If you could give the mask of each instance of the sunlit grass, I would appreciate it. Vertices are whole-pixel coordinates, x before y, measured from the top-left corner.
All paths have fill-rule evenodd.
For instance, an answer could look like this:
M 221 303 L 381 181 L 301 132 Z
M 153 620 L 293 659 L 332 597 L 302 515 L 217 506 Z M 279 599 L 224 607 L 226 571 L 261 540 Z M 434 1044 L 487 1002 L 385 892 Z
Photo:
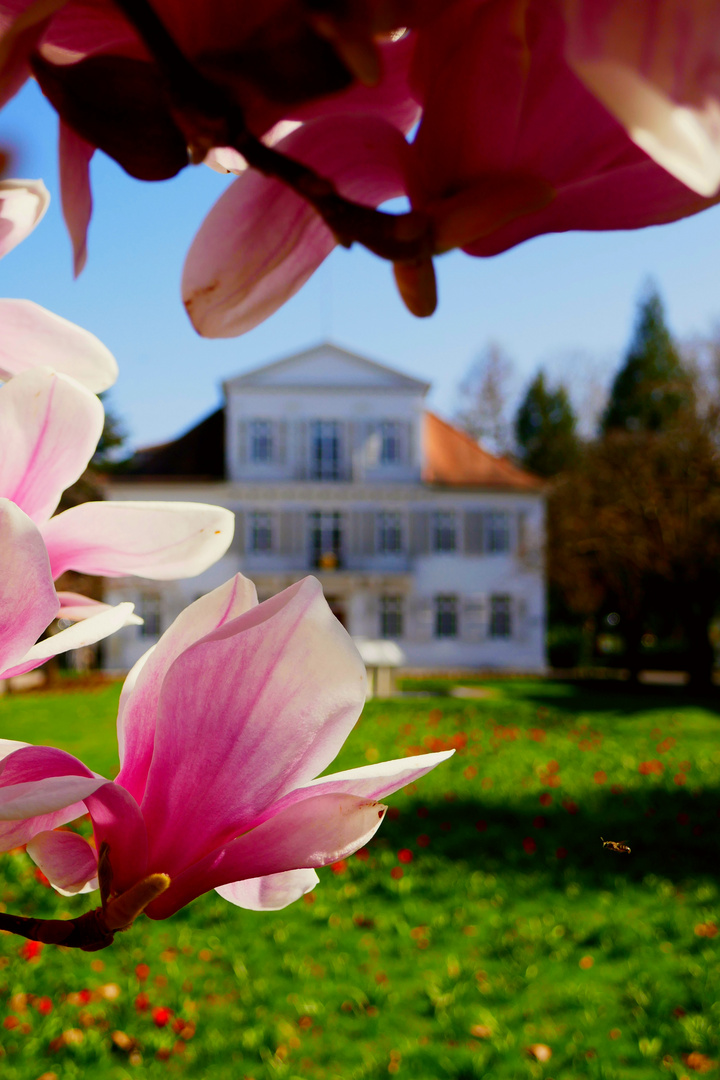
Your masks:
M 287 1078 L 362 1080 L 398 1075 L 418 1080 L 444 1078 L 678 1078 L 700 1072 L 720 1058 L 720 997 L 717 823 L 720 780 L 720 715 L 677 694 L 631 697 L 612 687 L 591 693 L 562 684 L 495 683 L 488 699 L 423 698 L 371 703 L 334 769 L 454 745 L 456 757 L 416 785 L 389 799 L 392 809 L 375 842 L 347 862 L 321 872 L 321 884 L 306 900 L 272 916 L 241 911 L 210 894 L 163 924 L 143 920 L 104 953 L 84 954 L 46 947 L 34 956 L 18 937 L 0 936 L 0 1075 L 7 1080 L 181 1075 L 216 1080 Z M 109 776 L 116 761 L 114 718 L 117 687 L 93 693 L 26 696 L 0 701 L 0 734 L 64 747 Z M 88 899 L 63 900 L 42 885 L 24 853 L 0 857 L 0 901 L 8 910 L 46 916 L 85 909 Z M 628 841 L 632 855 L 614 855 L 602 849 L 600 838 Z

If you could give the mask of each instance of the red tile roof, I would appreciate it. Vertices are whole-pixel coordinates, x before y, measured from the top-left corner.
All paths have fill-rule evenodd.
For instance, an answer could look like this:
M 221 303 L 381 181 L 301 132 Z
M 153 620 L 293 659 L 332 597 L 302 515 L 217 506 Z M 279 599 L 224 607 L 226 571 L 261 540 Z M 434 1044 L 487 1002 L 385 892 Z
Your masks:
M 425 412 L 424 417 L 424 450 L 425 460 L 422 478 L 424 482 L 441 486 L 466 487 L 488 487 L 529 491 L 542 491 L 546 485 L 542 479 L 520 468 L 505 458 L 494 456 L 477 444 L 470 436 L 454 427 L 431 412 Z

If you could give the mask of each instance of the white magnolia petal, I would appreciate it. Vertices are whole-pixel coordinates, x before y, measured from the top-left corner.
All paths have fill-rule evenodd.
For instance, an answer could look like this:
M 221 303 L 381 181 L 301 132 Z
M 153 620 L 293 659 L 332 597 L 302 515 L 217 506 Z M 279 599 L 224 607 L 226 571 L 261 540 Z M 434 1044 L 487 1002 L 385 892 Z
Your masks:
M 134 608 L 134 603 L 123 602 L 101 613 L 84 620 L 34 645 L 26 654 L 22 661 L 45 659 L 66 651 L 84 647 L 103 639 L 128 624 Z
M 281 872 L 263 877 L 238 881 L 217 887 L 215 891 L 223 898 L 236 906 L 249 910 L 260 911 L 279 910 L 287 906 L 315 888 L 319 878 L 315 870 L 309 868 Z
M 51 516 L 63 491 L 78 479 L 88 464 L 102 432 L 105 412 L 98 398 L 72 378 L 46 369 L 22 371 L 0 388 L 0 427 L 3 442 L 0 457 L 0 494 L 16 503 L 32 519 L 40 523 Z
M 44 367 L 71 377 L 96 395 L 114 384 L 118 374 L 117 362 L 109 350 L 94 334 L 29 300 L 23 299 L 0 299 L 0 376 L 6 378 L 29 369 Z
M 55 579 L 68 568 L 82 573 L 106 576 L 135 575 L 156 580 L 166 580 L 196 576 L 215 563 L 228 549 L 234 533 L 234 514 L 225 508 L 201 503 L 169 502 L 98 501 L 84 503 L 66 510 L 43 525 L 42 529 Z
M 25 238 L 35 228 L 46 212 L 50 199 L 50 195 L 42 180 L 7 179 L 0 181 L 0 259 Z

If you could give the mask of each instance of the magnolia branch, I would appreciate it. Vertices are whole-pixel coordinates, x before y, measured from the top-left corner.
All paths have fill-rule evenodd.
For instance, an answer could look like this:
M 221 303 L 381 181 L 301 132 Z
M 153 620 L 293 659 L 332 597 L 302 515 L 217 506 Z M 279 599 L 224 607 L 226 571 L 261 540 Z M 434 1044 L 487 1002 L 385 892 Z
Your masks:
M 241 110 L 229 100 L 225 91 L 203 75 L 184 55 L 147 0 L 115 0 L 116 4 L 136 30 L 164 76 L 176 120 L 187 140 L 191 160 L 198 164 L 214 146 L 231 146 L 244 156 L 249 165 L 267 176 L 281 181 L 312 205 L 334 234 L 338 243 L 346 247 L 357 241 L 378 256 L 397 264 L 425 264 L 433 253 L 433 231 L 430 217 L 417 211 L 395 215 L 364 206 L 342 197 L 332 182 L 301 163 L 267 146 L 247 130 Z

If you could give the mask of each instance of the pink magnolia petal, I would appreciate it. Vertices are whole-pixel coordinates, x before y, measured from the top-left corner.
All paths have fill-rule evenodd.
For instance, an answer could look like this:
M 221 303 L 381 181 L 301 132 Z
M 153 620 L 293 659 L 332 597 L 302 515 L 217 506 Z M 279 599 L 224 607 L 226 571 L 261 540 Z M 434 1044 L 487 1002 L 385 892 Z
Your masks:
M 100 787 L 84 800 L 93 822 L 96 846 L 99 852 L 102 842 L 108 843 L 110 864 L 113 871 L 113 887 L 119 893 L 147 874 L 148 844 L 146 826 L 139 807 L 131 795 L 116 783 L 111 782 Z
M 411 32 L 398 41 L 382 43 L 379 49 L 383 72 L 379 85 L 369 87 L 355 81 L 347 90 L 289 109 L 288 116 L 305 122 L 314 118 L 338 115 L 349 117 L 362 116 L 376 116 L 391 124 L 404 134 L 408 134 L 419 120 L 422 109 L 410 85 L 410 69 L 416 44 L 416 34 Z
M 290 870 L 301 870 L 330 864 L 348 856 L 368 842 L 376 832 L 387 809 L 380 804 L 358 799 L 348 795 L 321 795 L 288 808 L 285 812 L 209 854 L 174 878 L 169 889 L 147 909 L 147 914 L 154 918 L 165 918 L 205 891 L 248 878 L 266 877 Z M 163 869 L 158 862 L 156 870 Z
M 157 645 L 141 658 L 130 673 L 123 688 L 118 713 L 118 738 L 121 769 L 117 779 L 139 802 L 143 797 L 148 769 L 153 752 L 158 704 L 163 681 L 171 665 L 181 653 L 203 637 L 257 605 L 256 591 L 252 582 L 238 574 L 228 582 L 199 599 L 183 611 L 163 635 Z
M 217 887 L 216 892 L 224 899 L 237 906 L 248 910 L 259 911 L 280 910 L 314 889 L 320 879 L 314 869 L 300 869 L 287 871 L 267 876 L 239 881 Z
M 86 814 L 86 809 L 83 802 L 76 802 L 60 810 L 26 819 L 17 821 L 0 821 L 0 852 L 5 852 L 28 843 L 38 832 L 53 830 L 80 818 Z
M 258 824 L 302 800 L 323 794 L 348 794 L 374 801 L 378 801 L 420 778 L 453 755 L 455 751 L 449 750 L 430 754 L 414 756 L 377 763 L 317 778 L 291 791 L 271 806 L 259 819 Z
M 0 181 L 0 259 L 30 234 L 45 214 L 50 200 L 50 195 L 42 180 L 16 180 L 11 179 Z
M 720 64 L 720 7 L 705 0 L 643 0 L 627 3 L 622 0 L 566 0 L 565 8 L 568 25 L 567 54 L 570 64 L 588 88 L 621 122 L 634 142 L 671 174 L 703 197 L 713 196 L 720 186 L 720 83 L 717 75 Z
M 562 187 L 557 191 L 555 199 L 545 208 L 506 224 L 482 239 L 462 247 L 469 255 L 486 257 L 493 256 L 535 236 L 577 230 L 637 229 L 651 225 L 669 223 L 697 213 L 719 202 L 720 196 L 704 200 L 654 162 L 637 151 L 640 160 L 631 165 Z
M 76 833 L 67 831 L 44 831 L 35 835 L 27 846 L 27 853 L 57 891 L 66 896 L 89 892 L 97 888 L 97 853 L 84 838 Z
M 80 760 L 56 748 L 27 746 L 8 755 L 0 761 L 0 821 L 19 821 L 62 810 L 83 799 L 108 781 L 92 773 Z
M 3 453 L 0 457 L 0 494 L 12 500 L 34 520 L 42 522 L 52 514 L 63 491 L 81 475 L 94 451 L 103 428 L 104 414 L 100 400 L 74 380 L 45 370 L 23 371 L 0 387 L 0 428 L 3 434 Z
M 0 497 L 0 551 L 2 555 L 2 571 L 0 575 L 0 674 L 23 658 L 57 614 L 59 605 L 52 582 L 47 554 L 40 532 L 31 520 L 14 503 Z
M 0 377 L 5 378 L 33 368 L 43 367 L 70 376 L 94 394 L 102 392 L 116 381 L 118 369 L 114 357 L 98 338 L 86 330 L 28 300 L 0 299 Z
M 362 711 L 366 689 L 365 667 L 350 637 L 331 612 L 316 578 L 306 578 L 212 633 L 180 655 L 166 675 L 160 692 L 153 756 L 142 806 L 151 839 L 150 864 L 161 862 L 171 876 L 182 866 L 250 826 L 267 807 L 289 790 L 311 779 L 334 759 Z
M 81 800 L 99 786 L 107 783 L 106 779 L 97 776 L 75 757 L 55 748 L 25 746 L 0 759 L 0 851 L 6 851 L 25 843 L 40 832 L 58 827 L 85 814 L 86 810 Z
M 216 562 L 228 549 L 234 533 L 234 514 L 227 509 L 202 503 L 119 502 L 87 502 L 71 508 L 52 518 L 42 528 L 55 579 L 67 569 L 93 575 L 110 576 L 136 575 L 157 580 L 165 580 L 195 576 Z
M 73 248 L 73 264 L 75 277 L 79 276 L 85 265 L 87 257 L 87 233 L 92 213 L 92 195 L 90 182 L 89 167 L 95 148 L 66 125 L 61 118 L 59 140 L 59 171 L 63 214 Z
M 94 644 L 127 625 L 136 624 L 137 619 L 133 614 L 134 605 L 130 603 L 122 603 L 89 617 L 62 631 L 38 642 L 27 651 L 21 661 L 1 674 L 6 678 L 25 673 L 39 666 L 51 657 L 70 650 L 81 648 Z
M 308 203 L 278 181 L 270 180 L 251 169 L 236 179 L 211 210 L 192 243 L 183 271 L 182 294 L 189 315 L 197 331 L 207 337 L 228 337 L 243 333 L 260 323 L 297 292 L 336 244 L 332 233 Z M 405 170 L 410 149 L 397 129 L 377 117 L 361 116 L 347 118 L 339 116 L 310 121 L 278 143 L 277 149 L 334 181 L 342 194 L 365 205 L 375 206 L 406 191 Z

